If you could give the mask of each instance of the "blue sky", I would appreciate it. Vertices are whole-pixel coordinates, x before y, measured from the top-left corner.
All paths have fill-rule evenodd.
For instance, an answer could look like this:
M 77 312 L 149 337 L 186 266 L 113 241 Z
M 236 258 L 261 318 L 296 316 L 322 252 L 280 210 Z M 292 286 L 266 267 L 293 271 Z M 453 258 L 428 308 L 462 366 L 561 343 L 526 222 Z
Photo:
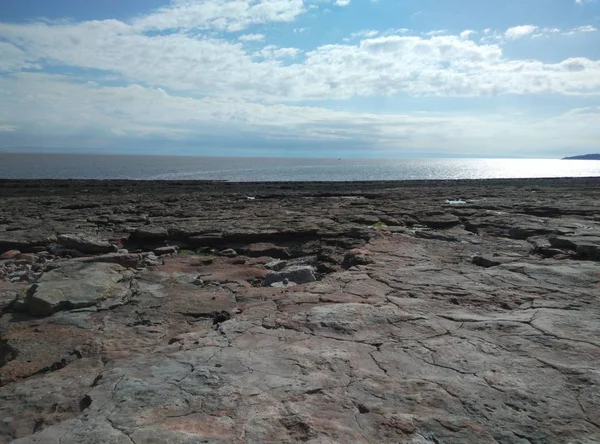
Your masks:
M 273 0 L 263 1 L 249 0 L 0 0 L 0 151 L 39 148 L 68 151 L 216 155 L 326 156 L 345 157 L 452 155 L 515 157 L 551 157 L 600 151 L 600 0 Z

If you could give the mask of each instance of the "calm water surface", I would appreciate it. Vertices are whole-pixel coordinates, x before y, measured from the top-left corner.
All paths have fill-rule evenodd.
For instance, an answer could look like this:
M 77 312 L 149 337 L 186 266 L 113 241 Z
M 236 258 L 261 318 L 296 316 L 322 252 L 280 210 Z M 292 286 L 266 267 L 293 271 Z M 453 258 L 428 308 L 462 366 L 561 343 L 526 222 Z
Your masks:
M 200 180 L 255 181 L 320 181 L 458 179 L 567 177 L 583 177 L 600 176 L 600 161 L 537 159 L 310 159 L 284 158 L 239 158 L 160 156 L 81 155 L 65 154 L 0 154 L 0 178 L 105 179 Z

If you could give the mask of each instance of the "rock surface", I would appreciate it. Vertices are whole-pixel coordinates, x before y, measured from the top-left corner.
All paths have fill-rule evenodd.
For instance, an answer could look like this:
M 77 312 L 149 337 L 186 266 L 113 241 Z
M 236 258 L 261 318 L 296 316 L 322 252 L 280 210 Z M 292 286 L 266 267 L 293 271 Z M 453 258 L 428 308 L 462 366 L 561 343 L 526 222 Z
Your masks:
M 600 179 L 296 184 L 241 184 L 202 182 L 34 182 L 2 181 L 0 255 L 14 248 L 27 255 L 9 254 L 0 261 L 0 443 L 298 443 L 591 443 L 600 441 L 600 262 L 597 252 L 600 224 Z M 61 233 L 76 233 L 129 252 L 54 254 Z M 271 275 L 290 269 L 312 269 L 315 281 L 297 284 L 286 275 L 276 287 L 264 286 Z M 230 257 L 217 254 L 229 248 L 239 253 Z M 464 199 L 460 205 L 449 203 L 458 196 Z
M 27 311 L 31 316 L 46 316 L 58 311 L 89 307 L 103 307 L 108 308 L 124 302 L 131 295 L 130 284 L 133 276 L 132 272 L 118 265 L 103 263 L 95 263 L 89 264 L 77 262 L 67 264 L 46 273 L 22 295 L 21 299 L 16 299 L 15 304 Z
M 303 284 L 316 281 L 316 276 L 314 268 L 309 265 L 297 265 L 281 269 L 280 271 L 272 271 L 266 274 L 264 285 L 269 286 L 275 283 L 288 281 L 297 284 Z
M 56 236 L 59 244 L 68 249 L 73 249 L 85 254 L 98 254 L 116 252 L 117 248 L 109 242 L 95 239 L 89 236 L 78 234 L 76 235 L 65 234 Z

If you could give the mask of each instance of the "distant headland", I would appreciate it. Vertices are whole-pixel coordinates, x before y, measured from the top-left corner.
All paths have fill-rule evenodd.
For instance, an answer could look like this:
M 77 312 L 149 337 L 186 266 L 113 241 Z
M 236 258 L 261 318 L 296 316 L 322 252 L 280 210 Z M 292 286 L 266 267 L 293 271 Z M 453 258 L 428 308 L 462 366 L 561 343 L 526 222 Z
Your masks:
M 581 155 L 566 157 L 563 158 L 563 160 L 600 160 L 600 154 L 584 154 L 586 155 Z

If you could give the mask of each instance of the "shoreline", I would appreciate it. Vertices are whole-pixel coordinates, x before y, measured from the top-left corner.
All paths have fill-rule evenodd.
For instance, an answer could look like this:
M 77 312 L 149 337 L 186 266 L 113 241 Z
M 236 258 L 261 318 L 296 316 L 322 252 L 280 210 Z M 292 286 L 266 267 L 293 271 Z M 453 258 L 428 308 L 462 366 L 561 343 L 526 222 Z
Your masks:
M 222 180 L 163 180 L 107 179 L 0 179 L 0 187 L 3 191 L 3 197 L 7 197 L 16 190 L 39 189 L 46 193 L 72 192 L 79 188 L 87 188 L 90 193 L 107 189 L 115 189 L 122 186 L 147 191 L 195 191 L 199 192 L 218 191 L 238 192 L 245 190 L 273 190 L 306 192 L 310 190 L 324 193 L 331 192 L 342 193 L 348 190 L 357 191 L 367 191 L 400 188 L 416 188 L 443 187 L 447 188 L 488 186 L 492 187 L 536 185 L 545 187 L 550 186 L 572 185 L 576 186 L 587 185 L 600 185 L 600 176 L 583 177 L 483 179 L 429 179 L 407 180 L 357 181 L 285 181 L 241 182 Z

